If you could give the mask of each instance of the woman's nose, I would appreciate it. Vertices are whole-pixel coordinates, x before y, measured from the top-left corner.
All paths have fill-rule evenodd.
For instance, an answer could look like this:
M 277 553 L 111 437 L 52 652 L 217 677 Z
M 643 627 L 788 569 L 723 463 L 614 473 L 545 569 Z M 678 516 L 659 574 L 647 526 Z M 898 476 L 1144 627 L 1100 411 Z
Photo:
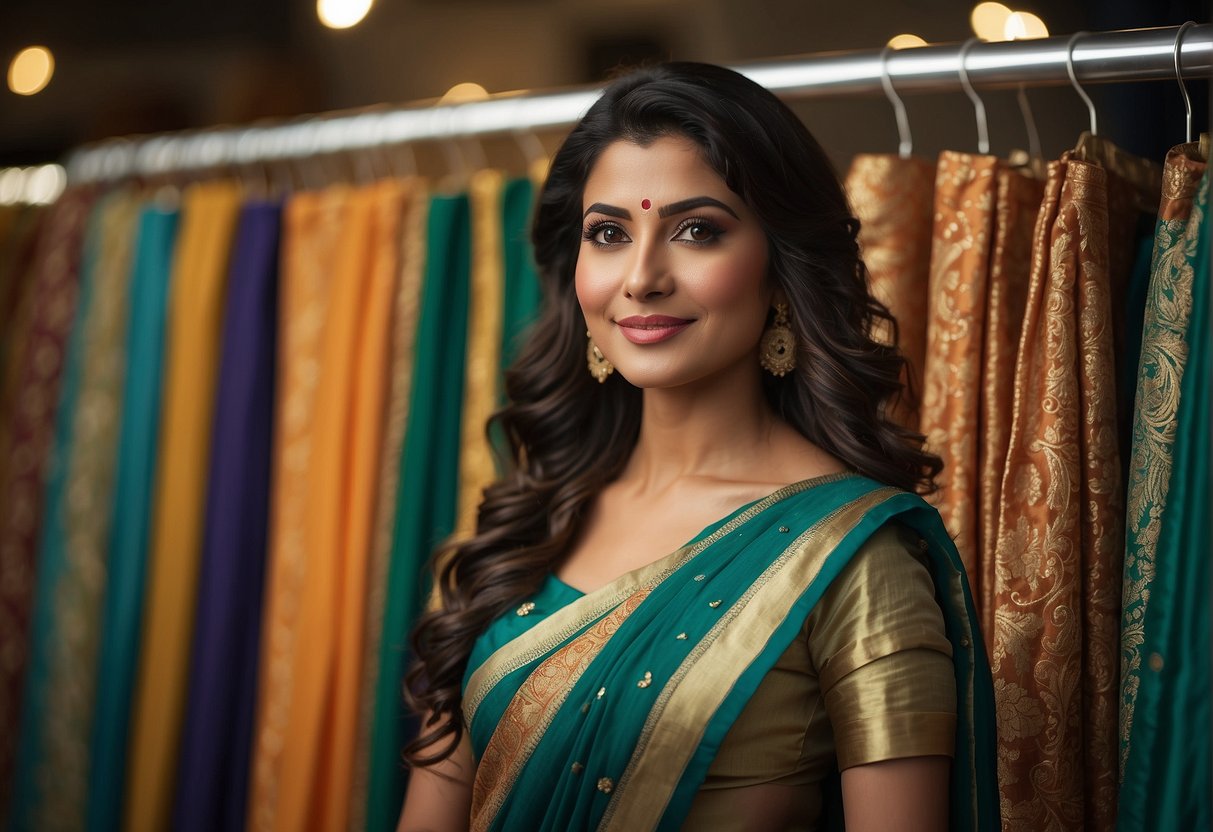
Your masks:
M 658 246 L 646 245 L 642 244 L 635 247 L 623 284 L 623 292 L 629 299 L 645 301 L 664 297 L 672 292 L 674 282 L 669 262 Z

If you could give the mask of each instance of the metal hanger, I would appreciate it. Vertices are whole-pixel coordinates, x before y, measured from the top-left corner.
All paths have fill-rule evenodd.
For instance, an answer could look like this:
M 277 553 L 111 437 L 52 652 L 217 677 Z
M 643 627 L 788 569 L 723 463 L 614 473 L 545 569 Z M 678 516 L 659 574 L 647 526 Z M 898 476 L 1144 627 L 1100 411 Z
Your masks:
M 886 45 L 880 54 L 881 83 L 887 98 L 893 107 L 899 136 L 899 158 L 908 159 L 912 154 L 913 142 L 905 106 L 901 98 L 894 88 L 887 65 L 889 53 L 893 50 L 891 46 Z
M 984 104 L 970 82 L 966 66 L 967 54 L 974 44 L 981 40 L 976 37 L 971 37 L 962 45 L 959 56 L 959 70 L 960 80 L 966 94 L 973 104 L 975 109 L 978 137 L 978 149 L 981 154 L 989 154 L 989 145 L 988 126 Z
M 1182 41 L 1186 30 L 1196 25 L 1193 21 L 1187 21 L 1180 26 L 1176 34 L 1173 51 L 1173 56 L 1176 79 L 1179 85 L 1186 112 L 1186 143 L 1192 143 L 1192 106 L 1183 76 L 1181 65 L 1181 57 Z
M 1097 118 L 1095 106 L 1092 100 L 1079 83 L 1077 79 L 1073 64 L 1073 53 L 1077 40 L 1090 33 L 1084 31 L 1080 31 L 1073 34 L 1067 42 L 1067 52 L 1066 67 L 1072 86 L 1087 105 L 1090 123 L 1090 132 L 1092 136 L 1097 135 Z

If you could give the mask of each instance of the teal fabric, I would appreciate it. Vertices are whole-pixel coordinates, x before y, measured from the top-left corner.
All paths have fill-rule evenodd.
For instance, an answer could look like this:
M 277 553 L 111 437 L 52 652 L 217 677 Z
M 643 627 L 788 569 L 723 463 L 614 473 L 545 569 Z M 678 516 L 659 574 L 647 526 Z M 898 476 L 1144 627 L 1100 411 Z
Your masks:
M 92 734 L 86 828 L 92 832 L 116 832 L 120 825 L 126 766 L 126 746 L 135 671 L 139 651 L 145 575 L 159 427 L 164 337 L 173 247 L 178 227 L 178 211 L 148 206 L 141 213 L 131 281 L 127 362 L 109 544 L 109 573 L 100 639 L 99 668 Z
M 28 666 L 23 696 L 8 829 L 15 831 L 39 828 L 39 815 L 53 799 L 54 773 L 47 771 L 43 755 L 55 727 L 48 722 L 55 717 L 45 707 L 56 640 L 56 589 L 68 565 L 65 517 L 68 475 L 72 451 L 71 440 L 85 352 L 88 347 L 84 334 L 102 242 L 101 221 L 108 201 L 105 197 L 94 204 L 88 219 L 75 313 L 69 338 L 56 415 L 54 438 L 50 455 L 44 502 L 44 513 L 36 564 L 36 585 L 32 609 Z
M 370 832 L 394 831 L 403 801 L 406 779 L 401 752 L 409 737 L 410 728 L 401 694 L 407 660 L 408 636 L 428 590 L 425 567 L 432 550 L 454 531 L 457 510 L 459 461 L 470 276 L 471 229 L 468 197 L 463 195 L 432 198 L 429 209 L 425 273 L 414 355 L 413 385 L 400 471 L 392 549 L 390 557 L 373 725 L 367 819 Z
M 655 587 L 623 623 L 577 681 L 531 755 L 491 827 L 496 830 L 555 830 L 595 828 L 611 798 L 592 786 L 599 776 L 619 777 L 625 769 L 653 703 L 664 684 L 720 617 L 717 610 L 730 608 L 797 536 L 839 508 L 881 486 L 865 477 L 849 476 L 807 486 L 778 500 L 717 539 Z M 942 599 L 961 593 L 963 609 L 944 603 L 945 625 L 954 650 L 960 718 L 953 772 L 953 830 L 998 829 L 992 682 L 981 639 L 962 635 L 979 633 L 960 559 L 935 510 L 915 495 L 899 492 L 871 509 L 836 547 L 752 664 L 743 671 L 710 721 L 657 827 L 663 830 L 679 829 L 724 737 L 765 674 L 788 647 L 824 591 L 871 533 L 893 517 L 918 531 L 930 544 L 932 575 Z M 470 657 L 468 677 L 496 650 L 579 596 L 553 578 L 533 600 L 537 606 L 525 617 L 509 612 L 491 625 Z M 547 653 L 502 678 L 484 697 L 469 727 L 473 750 L 479 760 L 511 698 Z M 640 691 L 635 682 L 648 669 L 655 683 Z M 727 524 L 736 514 L 703 531 L 697 542 Z M 597 698 L 599 688 L 628 694 Z M 974 678 L 972 701 L 965 696 L 968 678 Z M 679 630 L 689 633 L 686 641 L 668 637 Z M 572 761 L 584 764 L 584 774 L 572 772 Z M 717 609 L 707 605 L 708 598 L 722 600 Z
M 503 190 L 502 199 L 504 279 L 504 300 L 501 357 L 501 368 L 508 368 L 517 356 L 526 328 L 536 319 L 541 301 L 541 288 L 534 264 L 529 235 L 534 197 L 534 186 L 530 179 L 522 178 L 507 182 Z
M 1137 694 L 1118 807 L 1118 830 L 1213 829 L 1213 712 L 1211 658 L 1213 652 L 1213 608 L 1211 604 L 1213 536 L 1210 511 L 1210 427 L 1213 423 L 1210 393 L 1213 389 L 1213 331 L 1211 317 L 1208 196 L 1209 176 L 1206 171 L 1193 210 L 1203 213 L 1193 259 L 1192 308 L 1188 331 L 1188 357 L 1180 389 L 1170 486 L 1162 519 L 1153 579 L 1143 626 L 1142 656 L 1146 657 Z

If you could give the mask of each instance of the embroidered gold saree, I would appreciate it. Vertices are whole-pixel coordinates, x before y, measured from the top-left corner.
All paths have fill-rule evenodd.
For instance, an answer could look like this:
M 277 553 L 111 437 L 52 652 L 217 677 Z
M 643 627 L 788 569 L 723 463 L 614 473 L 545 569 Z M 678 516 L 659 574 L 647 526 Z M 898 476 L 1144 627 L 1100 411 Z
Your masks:
M 995 829 L 998 823 L 991 680 L 973 605 L 959 557 L 936 512 L 919 497 L 845 473 L 793 484 L 728 516 L 672 554 L 583 596 L 551 575 L 535 596 L 490 625 L 473 650 L 465 679 L 464 712 L 476 760 L 471 823 L 472 830 L 677 829 L 684 825 L 724 740 L 767 675 L 795 641 L 826 592 L 871 537 L 891 521 L 915 534 L 942 614 L 955 688 L 955 732 L 950 731 L 952 763 L 950 817 L 953 830 Z M 852 715 L 863 735 L 863 698 Z M 887 741 L 877 732 L 860 743 L 876 747 Z M 822 816 L 838 818 L 836 805 Z

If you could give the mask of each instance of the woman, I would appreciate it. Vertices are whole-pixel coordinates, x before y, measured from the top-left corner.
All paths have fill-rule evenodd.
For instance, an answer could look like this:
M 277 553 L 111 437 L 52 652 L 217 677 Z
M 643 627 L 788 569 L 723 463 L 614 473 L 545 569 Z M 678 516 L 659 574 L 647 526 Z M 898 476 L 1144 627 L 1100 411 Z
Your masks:
M 475 537 L 453 546 L 436 572 L 443 605 L 418 624 L 406 692 L 424 727 L 405 755 L 414 767 L 399 830 L 818 829 L 843 820 L 849 829 L 993 829 L 996 818 L 990 678 L 960 561 L 934 510 L 912 492 L 929 490 L 941 463 L 885 415 L 900 390 L 901 355 L 872 334 L 896 329 L 886 309 L 870 297 L 855 240 L 859 230 L 825 154 L 792 112 L 765 89 L 726 68 L 677 62 L 638 72 L 613 82 L 557 152 L 537 207 L 532 240 L 545 287 L 545 310 L 506 385 L 511 403 L 494 418 L 510 449 L 504 478 L 486 491 Z

